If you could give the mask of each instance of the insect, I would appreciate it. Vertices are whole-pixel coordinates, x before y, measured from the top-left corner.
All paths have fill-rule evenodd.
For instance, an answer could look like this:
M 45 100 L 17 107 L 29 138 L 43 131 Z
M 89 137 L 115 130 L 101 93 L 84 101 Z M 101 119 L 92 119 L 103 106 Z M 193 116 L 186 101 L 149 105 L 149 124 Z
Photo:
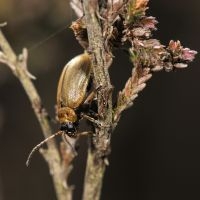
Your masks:
M 86 95 L 91 73 L 91 63 L 90 58 L 88 54 L 84 53 L 72 59 L 64 68 L 62 73 L 58 84 L 57 95 L 57 116 L 61 127 L 60 129 L 64 131 L 68 136 L 72 137 L 76 137 L 77 133 L 76 128 L 81 117 L 80 115 L 81 111 L 81 107 L 86 99 Z
M 86 105 L 90 105 L 88 104 L 94 97 L 94 92 L 88 95 L 88 87 L 91 76 L 91 61 L 89 56 L 86 52 L 82 54 L 77 56 L 67 63 L 62 72 L 59 81 L 57 91 L 57 117 L 60 124 L 60 131 L 49 137 L 44 140 L 33 148 L 31 152 L 28 157 L 26 164 L 28 166 L 31 158 L 34 152 L 40 148 L 44 143 L 58 135 L 63 135 L 67 134 L 70 137 L 77 137 L 77 127 L 80 120 L 84 116 L 89 120 L 95 122 L 93 118 L 83 114 L 88 109 Z

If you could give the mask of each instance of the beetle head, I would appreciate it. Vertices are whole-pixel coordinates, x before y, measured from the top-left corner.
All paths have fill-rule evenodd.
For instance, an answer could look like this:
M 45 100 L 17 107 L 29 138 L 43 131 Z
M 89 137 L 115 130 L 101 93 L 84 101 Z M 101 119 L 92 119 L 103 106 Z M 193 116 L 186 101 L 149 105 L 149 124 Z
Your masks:
M 60 130 L 65 132 L 69 137 L 76 137 L 76 129 L 75 124 L 71 122 L 66 122 L 68 123 L 62 123 L 60 129 Z
M 58 113 L 57 114 L 59 121 L 61 125 L 60 130 L 65 132 L 68 136 L 73 137 L 77 136 L 76 135 L 76 128 L 77 116 L 75 112 L 72 108 L 66 107 L 62 107 L 58 109 Z

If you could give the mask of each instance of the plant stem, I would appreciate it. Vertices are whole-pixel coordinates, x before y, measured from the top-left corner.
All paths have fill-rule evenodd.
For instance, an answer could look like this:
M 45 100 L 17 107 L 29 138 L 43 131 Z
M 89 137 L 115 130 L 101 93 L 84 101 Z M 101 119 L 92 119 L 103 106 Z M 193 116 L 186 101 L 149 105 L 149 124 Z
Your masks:
M 83 200 L 97 200 L 100 198 L 102 182 L 106 166 L 107 156 L 110 150 L 110 142 L 112 119 L 112 88 L 108 71 L 108 65 L 112 63 L 110 62 L 111 58 L 108 58 L 104 45 L 104 40 L 100 23 L 99 19 L 97 17 L 97 12 L 99 12 L 99 1 L 95 0 L 83 0 L 83 6 L 85 17 L 85 21 L 87 29 L 89 44 L 89 52 L 91 52 L 92 61 L 94 77 L 95 86 L 99 89 L 97 93 L 98 109 L 99 121 L 103 126 L 95 128 L 95 133 L 93 138 L 91 138 L 91 146 L 88 152 L 88 156 L 86 169 L 84 189 Z
M 95 157 L 94 159 L 95 154 L 91 152 L 90 148 L 88 151 L 87 165 L 85 175 L 85 179 L 84 186 L 85 186 L 84 190 L 84 194 L 83 199 L 86 200 L 99 200 L 101 193 L 102 183 L 105 170 L 105 164 L 101 163 L 102 164 L 96 164 L 94 163 Z
M 12 49 L 8 42 L 0 29 L 0 46 L 5 58 L 6 58 L 7 63 L 5 62 L 8 66 L 10 65 L 13 67 L 10 67 L 15 76 L 19 79 L 32 105 L 35 114 L 38 120 L 42 130 L 44 137 L 46 138 L 52 135 L 52 131 L 49 122 L 47 113 L 45 109 L 42 105 L 40 97 L 33 83 L 30 78 L 29 74 L 26 67 L 27 60 L 25 59 L 21 61 L 16 55 Z M 47 142 L 48 149 L 43 151 L 43 155 L 45 158 L 49 166 L 50 173 L 52 176 L 57 197 L 58 200 L 72 200 L 72 189 L 66 187 L 66 181 L 65 177 L 61 178 L 61 173 L 65 170 L 61 164 L 61 159 L 56 145 L 55 140 L 52 140 Z

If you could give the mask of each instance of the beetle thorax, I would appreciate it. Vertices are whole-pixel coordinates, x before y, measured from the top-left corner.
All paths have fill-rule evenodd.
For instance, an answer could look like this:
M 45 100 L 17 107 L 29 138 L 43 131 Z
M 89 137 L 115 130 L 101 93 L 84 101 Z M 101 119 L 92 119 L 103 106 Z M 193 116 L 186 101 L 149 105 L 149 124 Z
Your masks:
M 58 111 L 57 115 L 60 123 L 62 124 L 63 123 L 72 122 L 76 122 L 77 120 L 77 116 L 75 112 L 72 108 L 66 107 L 61 107 L 63 108 L 59 108 Z

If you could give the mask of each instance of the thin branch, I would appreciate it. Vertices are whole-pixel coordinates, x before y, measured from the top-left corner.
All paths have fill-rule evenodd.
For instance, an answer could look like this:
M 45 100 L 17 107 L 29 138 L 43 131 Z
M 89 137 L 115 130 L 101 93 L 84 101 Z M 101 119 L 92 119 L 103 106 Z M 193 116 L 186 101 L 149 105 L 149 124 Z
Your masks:
M 106 166 L 104 162 L 99 163 L 95 162 L 96 158 L 96 156 L 94 152 L 93 153 L 90 147 L 88 151 L 88 152 L 86 168 L 85 174 L 84 187 L 83 200 L 99 200 L 101 195 L 101 193 L 102 183 Z
M 49 122 L 47 113 L 45 109 L 42 105 L 40 97 L 34 85 L 30 79 L 34 77 L 27 71 L 27 59 L 28 53 L 26 49 L 24 49 L 22 54 L 18 58 L 12 49 L 8 42 L 0 29 L 0 46 L 2 51 L 0 53 L 0 61 L 8 65 L 12 71 L 14 75 L 18 78 L 22 85 L 32 105 L 33 109 L 41 127 L 43 135 L 46 138 L 52 135 L 52 131 Z M 43 150 L 43 155 L 48 163 L 50 171 L 50 173 L 52 176 L 57 197 L 58 200 L 72 200 L 72 190 L 70 187 L 66 187 L 65 177 L 61 178 L 63 171 L 66 171 L 66 165 L 64 168 L 61 164 L 61 159 L 56 144 L 54 140 L 47 141 L 48 150 Z

